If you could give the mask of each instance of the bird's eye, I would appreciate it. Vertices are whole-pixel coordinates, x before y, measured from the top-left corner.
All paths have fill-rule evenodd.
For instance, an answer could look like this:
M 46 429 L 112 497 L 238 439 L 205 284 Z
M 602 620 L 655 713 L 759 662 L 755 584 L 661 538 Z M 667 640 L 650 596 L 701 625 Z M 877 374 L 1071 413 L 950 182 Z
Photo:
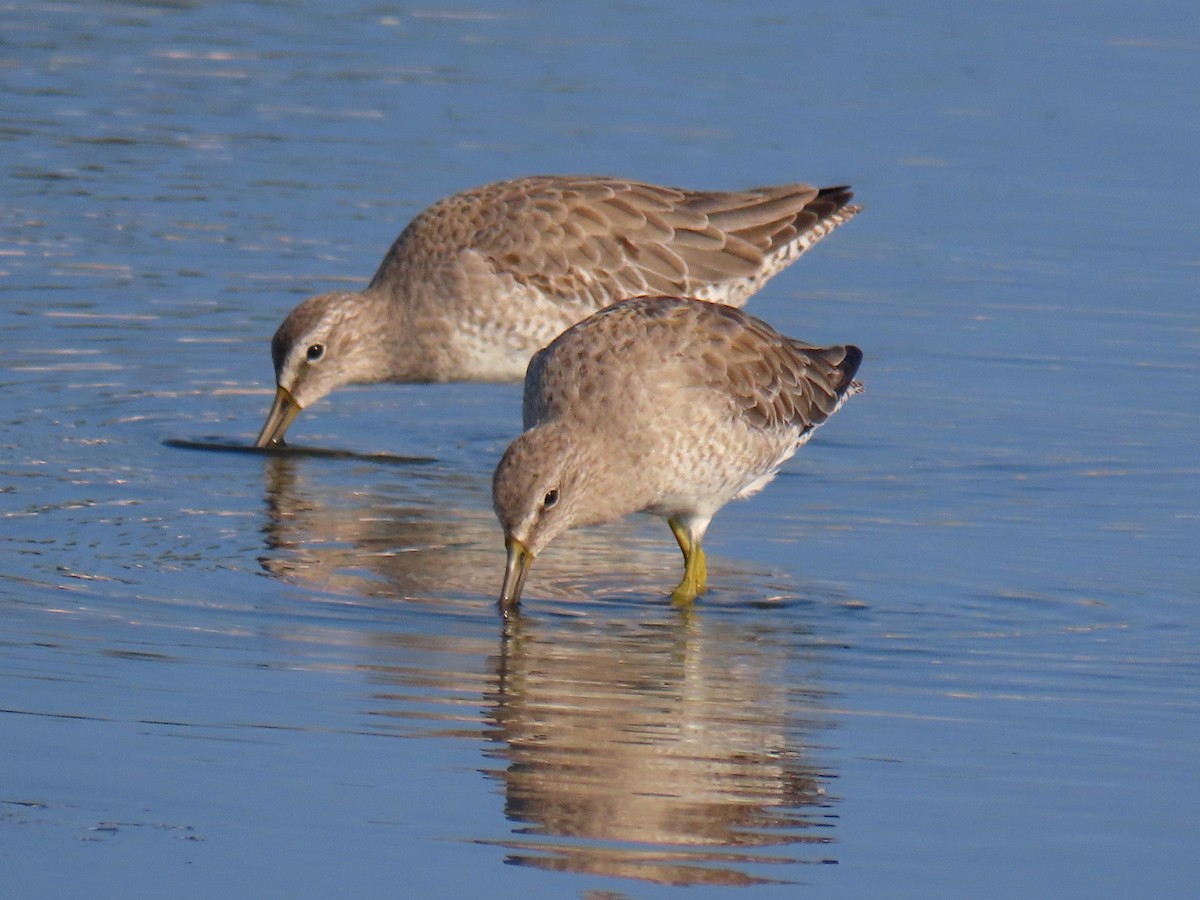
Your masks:
M 306 352 L 306 357 L 309 362 L 317 362 L 322 358 L 325 352 L 325 345 L 318 343 L 310 346 Z
M 546 493 L 543 499 L 543 508 L 548 509 L 556 505 L 559 499 L 559 491 L 556 489 L 552 489 Z

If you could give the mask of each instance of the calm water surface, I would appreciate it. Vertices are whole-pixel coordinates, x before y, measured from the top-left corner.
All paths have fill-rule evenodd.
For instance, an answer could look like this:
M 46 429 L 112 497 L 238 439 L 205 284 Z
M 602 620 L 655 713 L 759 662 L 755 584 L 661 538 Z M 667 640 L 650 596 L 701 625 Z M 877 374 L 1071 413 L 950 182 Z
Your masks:
M 1189 3 L 1113 4 L 844 4 L 835 12 L 782 3 L 589 7 L 535 2 L 491 5 L 8 3 L 0 30 L 0 392 L 0 877 L 12 896 L 839 897 L 1190 897 L 1200 879 L 1200 312 L 1200 203 L 1192 186 L 1200 128 L 1200 21 Z M 304 454 L 215 453 L 203 445 L 248 445 L 271 401 L 268 336 L 303 295 L 364 282 L 407 219 L 441 195 L 494 179 L 539 172 L 602 172 L 710 188 L 793 180 L 852 183 L 869 209 L 769 286 L 751 309 L 799 338 L 860 343 L 867 389 L 760 496 L 722 511 L 710 531 L 712 593 L 687 617 L 665 604 L 680 563 L 665 525 L 641 517 L 565 537 L 537 561 L 521 620 L 504 628 L 493 611 L 504 555 L 488 497 L 491 468 L 520 423 L 517 385 L 388 386 L 343 391 L 302 416 L 290 435 Z

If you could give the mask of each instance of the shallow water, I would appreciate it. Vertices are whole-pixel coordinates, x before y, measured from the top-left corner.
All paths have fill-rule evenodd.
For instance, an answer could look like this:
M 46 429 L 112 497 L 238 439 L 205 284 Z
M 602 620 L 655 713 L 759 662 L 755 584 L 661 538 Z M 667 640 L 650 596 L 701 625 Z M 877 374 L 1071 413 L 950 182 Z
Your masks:
M 1200 876 L 1200 575 L 1195 561 L 1200 503 L 1199 204 L 1191 185 L 1200 129 L 1200 29 L 1189 5 L 950 4 L 844 4 L 836 11 L 702 2 L 685 18 L 663 3 L 596 10 L 539 2 L 441 9 L 307 4 L 9 4 L 1 31 L 0 384 L 0 736 L 0 874 L 13 896 L 634 896 L 806 896 L 1190 896 Z M 724 509 L 709 532 L 711 594 L 687 617 L 665 604 L 680 562 L 664 524 L 639 518 L 566 536 L 537 560 L 520 621 L 503 627 L 493 609 L 504 555 L 487 493 L 492 465 L 520 422 L 517 385 L 388 386 L 341 391 L 297 420 L 289 453 L 213 452 L 251 442 L 271 400 L 268 336 L 287 309 L 308 293 L 364 282 L 407 219 L 441 195 L 490 180 L 539 171 L 595 171 L 712 188 L 791 180 L 853 183 L 867 210 L 752 299 L 751 309 L 793 336 L 862 345 L 866 386 L 759 497 Z

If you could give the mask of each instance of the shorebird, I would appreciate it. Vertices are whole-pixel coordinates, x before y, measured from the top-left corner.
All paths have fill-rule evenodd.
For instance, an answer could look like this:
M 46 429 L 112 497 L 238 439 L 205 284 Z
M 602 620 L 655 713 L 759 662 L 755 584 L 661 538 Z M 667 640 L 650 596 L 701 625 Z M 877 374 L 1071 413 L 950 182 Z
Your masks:
M 755 494 L 773 479 L 778 469 L 861 385 L 853 380 L 863 356 L 855 346 L 814 347 L 783 336 L 762 321 L 730 306 L 657 296 L 618 302 L 573 326 L 531 358 L 525 380 L 523 410 L 525 431 L 507 448 L 493 475 L 493 504 L 504 533 L 507 560 L 499 604 L 506 615 L 517 607 L 531 562 L 556 536 L 573 527 L 604 522 L 638 511 L 666 517 L 685 559 L 684 577 L 671 595 L 674 605 L 687 606 L 706 590 L 707 566 L 701 543 L 713 515 L 729 501 Z
M 419 214 L 393 243 L 368 286 L 360 292 L 338 291 L 306 299 L 288 314 L 270 342 L 278 391 L 255 446 L 279 444 L 298 413 L 337 388 L 350 383 L 520 380 L 530 356 L 569 326 L 613 302 L 641 295 L 668 294 L 739 306 L 766 281 L 858 211 L 849 188 L 792 184 L 726 192 L 695 191 L 611 178 L 579 176 L 535 176 L 492 184 L 445 198 Z

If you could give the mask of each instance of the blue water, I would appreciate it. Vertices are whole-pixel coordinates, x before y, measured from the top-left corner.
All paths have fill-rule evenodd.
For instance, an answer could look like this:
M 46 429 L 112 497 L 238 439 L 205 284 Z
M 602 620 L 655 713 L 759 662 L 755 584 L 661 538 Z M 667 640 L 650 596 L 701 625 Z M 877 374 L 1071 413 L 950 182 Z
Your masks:
M 12 896 L 833 897 L 1189 897 L 1200 880 L 1200 456 L 1200 201 L 1193 185 L 1200 121 L 1200 15 L 1182 3 L 845 4 L 808 10 L 794 3 L 588 6 L 536 2 L 494 5 L 35 3 L 7 7 L 0 35 L 0 715 L 0 879 Z M 284 313 L 305 295 L 366 282 L 394 235 L 428 202 L 471 185 L 532 172 L 601 172 L 696 187 L 730 188 L 779 181 L 850 182 L 867 209 L 751 300 L 751 310 L 797 338 L 862 345 L 866 387 L 760 496 L 724 509 L 708 534 L 712 591 L 687 618 L 664 602 L 680 564 L 666 526 L 641 517 L 564 537 L 537 560 L 519 624 L 504 629 L 494 611 L 504 554 L 487 493 L 492 466 L 520 423 L 517 385 L 384 386 L 341 391 L 298 419 L 291 440 L 345 457 L 206 452 L 181 443 L 249 444 L 271 401 L 269 336 Z

